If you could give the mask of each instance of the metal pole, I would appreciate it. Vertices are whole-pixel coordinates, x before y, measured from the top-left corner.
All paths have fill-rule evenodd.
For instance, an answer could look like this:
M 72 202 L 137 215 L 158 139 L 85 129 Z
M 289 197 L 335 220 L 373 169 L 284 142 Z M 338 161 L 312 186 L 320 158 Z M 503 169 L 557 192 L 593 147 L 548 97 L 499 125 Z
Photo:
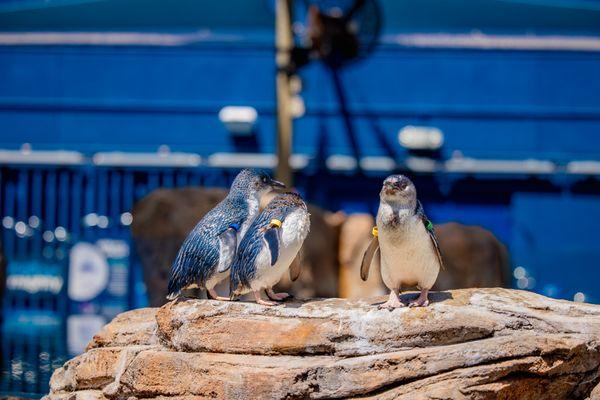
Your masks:
M 275 37 L 277 74 L 276 79 L 277 113 L 277 164 L 276 175 L 277 179 L 285 183 L 290 187 L 293 185 L 293 177 L 289 161 L 291 153 L 293 129 L 290 106 L 291 100 L 291 93 L 288 73 L 287 69 L 290 64 L 290 60 L 293 43 L 293 37 L 291 23 L 291 0 L 276 0 L 276 33 Z

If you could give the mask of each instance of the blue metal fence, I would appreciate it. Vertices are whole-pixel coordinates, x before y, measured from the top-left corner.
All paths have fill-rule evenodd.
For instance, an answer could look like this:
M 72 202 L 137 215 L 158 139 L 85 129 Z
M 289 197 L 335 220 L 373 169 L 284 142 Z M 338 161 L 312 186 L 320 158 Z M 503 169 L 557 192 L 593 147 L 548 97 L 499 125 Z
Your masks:
M 7 287 L 2 309 L 2 375 L 0 379 L 0 392 L 26 396 L 36 396 L 47 391 L 47 383 L 53 369 L 64 362 L 69 354 L 80 352 L 95 330 L 119 312 L 146 304 L 140 266 L 130 248 L 129 225 L 132 221 L 131 212 L 134 202 L 156 188 L 195 185 L 227 186 L 232 178 L 227 171 L 211 171 L 201 168 L 140 168 L 94 167 L 90 164 L 69 165 L 47 165 L 13 165 L 0 167 L 0 207 L 2 218 L 2 239 L 5 256 L 9 260 Z M 88 243 L 104 250 L 108 263 L 109 273 L 107 285 L 95 298 L 78 301 L 69 296 L 69 277 L 73 275 L 73 268 L 69 269 L 69 252 L 79 243 Z M 114 257 L 106 248 L 116 244 L 128 250 Z

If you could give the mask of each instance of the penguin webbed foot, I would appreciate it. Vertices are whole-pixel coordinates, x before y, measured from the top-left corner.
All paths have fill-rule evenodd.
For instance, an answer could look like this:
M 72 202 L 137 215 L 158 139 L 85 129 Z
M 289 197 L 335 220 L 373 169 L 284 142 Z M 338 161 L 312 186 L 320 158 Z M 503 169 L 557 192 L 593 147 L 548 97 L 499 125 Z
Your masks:
M 398 290 L 391 290 L 390 293 L 388 301 L 379 305 L 378 304 L 378 309 L 387 309 L 391 311 L 397 308 L 401 308 L 406 306 L 400 301 Z
M 409 303 L 409 307 L 426 307 L 429 305 L 428 294 L 428 290 L 421 290 L 421 292 L 419 296 L 416 300 L 412 301 Z
M 276 293 L 271 289 L 265 289 L 265 292 L 267 296 L 270 300 L 277 301 L 282 301 L 290 299 L 294 298 L 293 297 L 292 295 L 285 292 Z
M 257 300 L 256 299 L 256 303 L 260 305 L 267 306 L 276 306 L 281 305 L 281 303 L 273 301 L 263 300 L 262 298 Z
M 207 289 L 207 298 L 210 300 L 229 301 L 231 299 L 230 298 L 222 296 L 219 296 L 217 292 L 213 289 Z
M 378 305 L 378 309 L 386 309 L 390 311 L 391 311 L 397 308 L 401 308 L 405 307 L 405 303 L 404 305 L 401 301 L 394 302 L 396 301 L 389 301 L 389 300 L 384 303 Z
M 265 300 L 262 299 L 259 291 L 255 291 L 254 294 L 255 299 L 256 303 L 265 306 L 276 306 L 281 304 L 280 302 Z

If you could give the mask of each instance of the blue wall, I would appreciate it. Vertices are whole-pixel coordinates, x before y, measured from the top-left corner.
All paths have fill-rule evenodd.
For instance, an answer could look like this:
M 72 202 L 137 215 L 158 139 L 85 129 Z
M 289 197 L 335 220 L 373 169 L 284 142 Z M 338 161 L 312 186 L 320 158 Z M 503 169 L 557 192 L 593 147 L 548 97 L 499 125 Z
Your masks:
M 500 158 L 541 158 L 564 162 L 576 159 L 599 158 L 600 140 L 596 134 L 600 127 L 600 52 L 575 52 L 414 49 L 388 45 L 381 47 L 371 58 L 339 72 L 337 86 L 331 71 L 319 64 L 312 64 L 301 74 L 304 86 L 301 94 L 306 105 L 306 116 L 297 120 L 294 152 L 313 156 L 326 142 L 326 154 L 388 155 L 400 160 L 406 153 L 396 140 L 399 129 L 408 124 L 428 125 L 440 128 L 445 133 L 444 158 L 459 150 L 466 156 Z M 196 152 L 205 156 L 220 151 L 274 151 L 274 113 L 273 48 L 265 42 L 248 44 L 214 42 L 174 48 L 155 47 L 65 46 L 0 46 L 0 147 L 17 149 L 25 141 L 33 143 L 35 149 L 71 149 L 86 152 L 109 150 L 155 151 L 160 144 L 168 143 L 172 150 Z M 241 141 L 229 134 L 218 118 L 218 111 L 225 105 L 249 105 L 258 109 L 259 119 L 256 141 Z M 350 131 L 341 111 L 346 111 L 351 122 Z
M 129 230 L 124 218 L 136 201 L 157 187 L 227 186 L 238 169 L 210 164 L 214 153 L 273 155 L 275 126 L 274 50 L 272 1 L 255 0 L 199 1 L 121 0 L 0 0 L 0 206 L 3 241 L 11 275 L 42 275 L 43 279 L 65 278 L 59 292 L 34 294 L 19 289 L 11 290 L 4 304 L 3 347 L 3 371 L 10 370 L 9 359 L 23 364 L 21 371 L 0 381 L 0 393 L 33 395 L 45 392 L 50 371 L 66 358 L 65 335 L 70 339 L 68 314 L 108 316 L 122 308 L 144 306 L 144 292 L 135 255 L 129 260 L 127 277 L 130 291 L 119 297 L 106 291 L 89 303 L 66 302 L 68 251 L 75 244 L 109 238 L 129 242 Z M 399 44 L 406 33 L 462 33 L 473 39 L 472 30 L 531 40 L 530 34 L 590 35 L 592 43 L 600 40 L 600 2 L 595 0 L 548 1 L 460 0 L 383 0 L 384 33 L 374 54 L 335 73 L 316 61 L 300 71 L 305 114 L 294 121 L 294 153 L 306 156 L 309 163 L 295 172 L 295 184 L 308 200 L 333 210 L 375 212 L 381 179 L 396 170 L 413 177 L 428 213 L 436 223 L 451 221 L 481 225 L 491 230 L 510 248 L 513 267 L 519 267 L 515 286 L 570 300 L 580 291 L 589 302 L 600 302 L 600 249 L 595 238 L 600 215 L 600 51 L 478 48 Z M 145 166 L 100 165 L 92 158 L 98 151 L 154 152 L 165 143 L 173 151 L 202 156 L 198 165 Z M 132 31 L 154 40 L 154 45 L 64 44 L 58 36 L 44 35 L 53 44 L 9 44 L 12 31 L 98 32 L 100 40 L 112 40 Z M 398 131 L 406 125 L 433 126 L 444 132 L 443 148 L 424 161 L 428 168 L 415 167 L 413 155 L 398 144 Z M 233 136 L 218 119 L 218 112 L 227 105 L 253 106 L 259 115 L 254 135 L 244 138 Z M 3 150 L 19 150 L 24 142 L 35 150 L 73 150 L 83 157 L 73 165 L 62 165 L 51 154 L 49 163 L 13 161 L 28 154 Z M 504 170 L 450 168 L 466 157 L 478 163 L 501 160 Z M 384 166 L 361 169 L 367 157 L 376 157 Z M 106 227 L 86 223 L 90 215 L 107 219 Z M 344 156 L 345 166 L 333 168 L 329 156 Z M 588 172 L 571 168 L 578 161 L 584 161 Z M 54 236 L 58 228 L 68 233 L 63 241 Z M 513 171 L 506 160 L 521 161 Z M 40 219 L 38 226 L 31 225 L 32 215 Z

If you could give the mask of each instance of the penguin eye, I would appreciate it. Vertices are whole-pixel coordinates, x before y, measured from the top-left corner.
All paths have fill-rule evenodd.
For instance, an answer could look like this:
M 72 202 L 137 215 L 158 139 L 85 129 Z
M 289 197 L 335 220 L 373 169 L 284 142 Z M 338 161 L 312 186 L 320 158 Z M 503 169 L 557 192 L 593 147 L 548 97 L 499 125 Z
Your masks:
M 267 179 L 264 175 L 261 179 L 263 183 L 267 183 Z

